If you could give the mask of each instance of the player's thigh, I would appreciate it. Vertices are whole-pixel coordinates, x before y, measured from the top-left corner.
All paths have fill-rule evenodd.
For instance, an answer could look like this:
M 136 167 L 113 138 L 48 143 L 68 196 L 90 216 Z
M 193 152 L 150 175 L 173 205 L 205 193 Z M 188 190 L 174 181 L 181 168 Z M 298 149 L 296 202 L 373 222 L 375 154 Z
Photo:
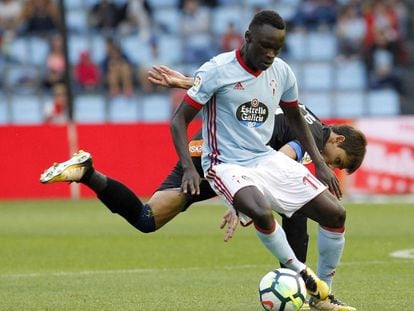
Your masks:
M 233 205 L 236 210 L 241 212 L 249 217 L 254 219 L 258 217 L 270 217 L 272 214 L 272 210 L 269 203 L 265 198 L 263 194 L 257 187 L 253 186 L 247 186 L 237 191 L 234 197 L 234 203 Z
M 302 207 L 300 210 L 301 213 L 307 216 L 311 219 L 319 223 L 320 225 L 332 228 L 340 228 L 344 226 L 346 215 L 345 209 L 343 207 L 335 197 L 327 190 L 325 190 Z
M 154 194 L 147 203 L 151 208 L 152 212 L 157 228 L 159 228 L 169 221 L 173 218 L 184 209 L 186 202 L 186 196 L 178 189 L 172 189 L 170 190 L 163 190 L 155 192 Z

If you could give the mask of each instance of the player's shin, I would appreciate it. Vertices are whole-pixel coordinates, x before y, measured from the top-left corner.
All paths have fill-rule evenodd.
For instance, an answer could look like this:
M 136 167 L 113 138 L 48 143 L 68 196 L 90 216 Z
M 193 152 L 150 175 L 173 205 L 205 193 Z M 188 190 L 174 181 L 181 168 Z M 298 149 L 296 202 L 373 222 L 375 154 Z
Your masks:
M 271 253 L 282 263 L 287 267 L 295 271 L 299 272 L 305 269 L 307 267 L 297 259 L 293 251 L 288 243 L 285 233 L 282 227 L 274 220 L 274 225 L 272 230 L 264 230 L 255 225 L 257 235 L 262 242 Z
M 149 205 L 144 205 L 136 195 L 127 187 L 121 183 L 108 177 L 107 180 L 107 185 L 104 190 L 97 192 L 99 198 L 113 213 L 117 213 L 130 223 L 133 226 L 142 232 L 147 233 L 152 232 L 156 230 L 154 218 L 151 209 Z
M 317 272 L 318 276 L 328 284 L 331 289 L 333 277 L 335 273 L 336 269 L 339 264 L 343 252 L 345 241 L 344 232 L 344 228 L 336 229 L 332 229 L 325 227 L 320 226 L 318 233 L 318 268 Z

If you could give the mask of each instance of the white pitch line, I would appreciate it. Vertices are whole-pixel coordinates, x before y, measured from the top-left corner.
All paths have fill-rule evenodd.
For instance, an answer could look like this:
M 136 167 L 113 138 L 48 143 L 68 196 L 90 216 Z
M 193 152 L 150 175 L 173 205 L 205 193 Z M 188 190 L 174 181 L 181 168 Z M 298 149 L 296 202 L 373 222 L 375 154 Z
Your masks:
M 30 278 L 51 276 L 62 277 L 98 275 L 119 274 L 135 274 L 174 271 L 190 271 L 213 270 L 236 270 L 258 268 L 268 268 L 271 266 L 263 264 L 261 265 L 241 265 L 225 266 L 203 267 L 166 268 L 146 268 L 110 270 L 95 270 L 73 271 L 40 272 L 22 273 L 16 273 L 0 274 L 0 278 Z M 339 265 L 341 266 L 354 266 L 377 265 L 386 265 L 390 264 L 390 261 L 383 260 L 385 261 L 366 261 L 344 262 Z M 414 264 L 414 260 L 399 260 L 398 263 L 410 264 Z
M 404 250 L 399 250 L 394 252 L 390 254 L 390 256 L 398 258 L 410 259 L 414 259 L 414 249 L 402 249 Z
M 212 270 L 231 270 L 248 269 L 262 267 L 268 267 L 268 265 L 238 265 L 240 266 L 202 267 L 196 267 L 174 268 L 154 268 L 132 269 L 106 270 L 95 270 L 73 271 L 42 272 L 20 273 L 0 274 L 0 278 L 28 278 L 32 277 L 55 276 L 75 276 L 94 275 L 117 274 L 144 273 L 162 272 L 171 271 L 185 271 Z

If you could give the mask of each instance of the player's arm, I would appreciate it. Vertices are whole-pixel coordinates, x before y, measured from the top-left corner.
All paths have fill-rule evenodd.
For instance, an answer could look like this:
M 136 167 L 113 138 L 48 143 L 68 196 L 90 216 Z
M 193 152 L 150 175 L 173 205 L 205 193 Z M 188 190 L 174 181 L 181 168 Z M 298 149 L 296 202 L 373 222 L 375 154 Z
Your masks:
M 188 89 L 192 86 L 193 82 L 193 77 L 187 77 L 180 72 L 163 65 L 158 66 L 153 66 L 152 69 L 148 71 L 148 80 L 152 83 L 156 85 L 165 87 L 170 88 L 177 88 Z
M 297 153 L 295 149 L 289 144 L 287 144 L 285 145 L 278 150 L 294 160 L 297 160 Z
M 181 189 L 184 193 L 188 193 L 200 195 L 200 177 L 196 169 L 189 153 L 187 131 L 189 123 L 192 121 L 199 111 L 199 109 L 195 108 L 184 99 L 173 115 L 170 127 L 175 148 L 181 162 L 183 169 L 183 176 Z
M 309 127 L 306 122 L 301 113 L 297 103 L 285 103 L 281 102 L 281 107 L 293 130 L 297 138 L 303 147 L 309 154 L 315 166 L 316 177 L 327 185 L 332 193 L 341 199 L 342 194 L 337 177 L 334 173 L 326 164 L 321 154 L 318 149 Z

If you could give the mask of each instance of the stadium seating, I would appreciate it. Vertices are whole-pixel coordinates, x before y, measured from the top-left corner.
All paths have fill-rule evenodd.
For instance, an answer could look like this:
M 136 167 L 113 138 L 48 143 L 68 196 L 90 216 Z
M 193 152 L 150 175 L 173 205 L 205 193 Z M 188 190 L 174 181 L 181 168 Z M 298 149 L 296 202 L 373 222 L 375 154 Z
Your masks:
M 6 99 L 6 98 L 5 94 L 1 93 L 0 94 L 0 98 L 2 98 L 2 100 L 0 100 L 0 125 L 3 124 L 7 124 L 9 121 L 9 111 L 8 102 Z
M 79 59 L 80 53 L 89 50 L 89 41 L 87 37 L 83 35 L 82 35 L 73 34 L 69 36 L 68 46 L 69 56 L 69 61 L 73 64 L 77 63 Z
M 156 94 L 158 95 L 149 95 L 144 97 L 140 97 L 139 100 L 140 109 L 142 110 L 142 116 L 141 120 L 152 122 L 164 122 L 170 120 L 171 106 L 170 100 L 168 95 Z
M 374 116 L 397 116 L 400 112 L 400 107 L 399 96 L 397 92 L 391 89 L 383 89 L 381 90 L 374 90 L 369 92 L 368 97 L 368 111 L 369 115 Z
M 334 108 L 334 115 L 332 116 L 339 117 L 360 117 L 366 114 L 366 105 L 367 107 L 366 98 L 362 92 L 351 91 L 353 92 L 343 92 L 337 93 L 335 97 Z
M 212 20 L 211 24 L 213 33 L 216 36 L 221 37 L 226 30 L 228 25 L 230 22 L 234 24 L 236 30 L 238 31 L 242 30 L 240 28 L 241 17 L 243 16 L 243 12 L 240 6 L 233 6 L 229 7 L 225 6 L 221 6 L 216 8 L 212 10 L 212 16 L 211 20 Z
M 178 7 L 179 1 L 180 0 L 148 0 L 150 6 L 155 10 L 160 9 L 158 8 L 173 7 Z
M 337 63 L 335 67 L 335 85 L 336 89 L 340 91 L 351 90 L 361 90 L 365 89 L 366 83 L 365 72 L 363 63 L 358 60 L 353 61 L 346 61 Z
M 103 61 L 106 55 L 106 47 L 105 38 L 102 36 L 98 34 L 90 34 L 89 37 L 89 50 L 91 57 L 91 58 L 95 64 L 101 64 Z
M 114 98 L 109 101 L 109 117 L 108 121 L 113 122 L 135 122 L 139 119 L 138 104 L 138 99 L 135 97 L 129 97 L 119 96 Z
M 27 93 L 33 94 L 37 91 L 42 81 L 41 76 L 41 69 L 35 66 L 25 65 L 7 65 L 4 71 L 5 78 L 3 82 L 6 89 L 17 94 Z
M 399 95 L 394 90 L 382 90 L 368 91 L 365 70 L 362 60 L 337 61 L 337 42 L 334 30 L 307 31 L 294 31 L 290 29 L 287 34 L 285 47 L 281 55 L 291 66 L 297 78 L 301 98 L 315 107 L 316 112 L 322 117 L 383 116 L 397 115 L 400 111 Z M 150 40 L 141 38 L 136 34 L 116 34 L 115 38 L 120 44 L 122 49 L 134 65 L 144 64 L 148 67 L 156 63 L 162 63 L 182 71 L 188 75 L 193 75 L 199 64 L 191 61 L 185 55 L 184 43 L 189 41 L 184 41 L 180 31 L 181 12 L 179 8 L 180 0 L 147 0 L 152 9 L 154 22 L 152 26 L 154 37 L 158 39 L 160 55 L 155 58 L 151 56 Z M 49 38 L 37 36 L 17 36 L 14 40 L 3 45 L 1 85 L 0 91 L 21 96 L 29 94 L 41 102 L 47 90 L 41 90 L 46 60 L 49 50 Z M 171 108 L 170 99 L 164 94 L 147 95 L 142 93 L 135 104 L 131 104 L 136 98 L 111 99 L 100 95 L 80 95 L 75 104 L 75 115 L 83 122 L 106 120 L 113 122 L 152 121 L 168 120 Z M 106 54 L 105 36 L 88 26 L 88 15 L 91 7 L 101 0 L 65 0 L 66 13 L 69 35 L 68 47 L 70 64 L 75 65 L 82 51 L 89 51 L 94 62 L 100 66 Z M 273 9 L 275 4 L 274 0 L 217 0 L 218 5 L 210 8 L 211 36 L 207 35 L 213 51 L 230 22 L 233 22 L 237 31 L 243 34 L 257 7 Z M 287 21 L 291 20 L 302 0 L 277 0 L 277 10 Z M 14 99 L 13 95 L 8 106 L 3 103 L 0 107 L 0 123 L 11 122 L 14 116 Z M 28 109 L 28 113 L 35 113 L 27 120 L 39 120 L 35 109 Z M 119 5 L 127 4 L 127 0 L 112 0 Z M 123 107 L 121 112 L 113 107 Z M 88 100 L 92 101 L 90 105 L 83 103 Z M 96 114 L 91 110 L 97 108 Z
M 164 8 L 160 8 L 154 11 L 154 16 L 153 17 L 156 25 L 161 28 L 161 30 L 165 31 L 170 34 L 174 34 L 176 35 L 179 33 L 180 29 L 180 12 L 176 9 L 172 7 L 166 7 Z
M 26 37 L 19 37 L 17 38 L 16 38 L 5 47 L 6 49 L 6 53 L 11 61 L 23 64 L 26 64 L 30 62 L 30 57 L 31 55 L 28 41 Z
M 68 10 L 66 14 L 66 21 L 69 31 L 77 33 L 87 33 L 88 29 L 88 12 L 81 8 L 80 9 Z
M 49 43 L 47 39 L 41 37 L 33 36 L 29 38 L 28 37 L 29 51 L 29 60 L 28 58 L 29 63 L 38 66 L 42 66 L 45 64 L 49 51 Z
M 333 86 L 333 70 L 332 66 L 328 63 L 324 62 L 311 62 L 303 64 L 302 78 L 303 78 L 301 86 L 303 90 L 308 91 L 330 91 Z
M 41 101 L 38 97 L 30 95 L 26 95 L 12 94 L 10 97 L 11 102 L 14 103 L 10 106 L 11 108 L 11 119 L 12 123 L 17 124 L 38 124 L 43 122 L 43 105 Z
M 74 103 L 74 118 L 77 122 L 82 123 L 102 123 L 106 121 L 106 101 L 104 96 L 95 94 L 88 94 L 84 95 L 79 95 L 75 98 Z
M 337 44 L 336 42 L 336 38 L 334 34 L 330 32 L 309 32 L 307 35 L 307 45 L 306 43 L 307 56 L 309 60 L 319 60 L 332 61 L 335 57 L 337 53 L 336 48 Z
M 313 113 L 317 115 L 320 118 L 328 118 L 333 115 L 332 106 L 332 96 L 327 92 L 305 92 L 300 94 L 300 102 L 311 109 Z
M 146 41 L 140 41 L 140 38 L 136 35 L 128 35 L 130 36 L 125 36 L 119 41 L 122 49 L 127 56 L 134 64 L 147 63 L 151 59 L 150 52 L 150 48 Z
M 307 55 L 306 42 L 306 36 L 304 33 L 300 32 L 291 32 L 286 35 L 285 51 L 286 49 L 290 60 L 302 61 L 302 60 L 306 59 Z
M 182 61 L 183 55 L 182 51 L 183 47 L 181 39 L 179 37 L 170 35 L 163 35 L 159 37 L 159 50 L 160 56 L 158 61 L 160 61 L 166 65 L 171 65 L 183 62 Z

